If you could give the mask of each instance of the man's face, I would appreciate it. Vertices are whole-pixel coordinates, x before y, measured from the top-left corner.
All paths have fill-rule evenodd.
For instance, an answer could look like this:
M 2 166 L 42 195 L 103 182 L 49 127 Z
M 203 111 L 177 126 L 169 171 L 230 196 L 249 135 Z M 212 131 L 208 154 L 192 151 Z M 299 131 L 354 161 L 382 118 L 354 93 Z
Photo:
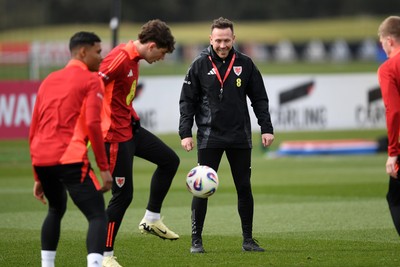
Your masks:
M 211 33 L 210 38 L 210 44 L 212 45 L 213 49 L 217 54 L 220 58 L 225 59 L 228 55 L 233 46 L 235 38 L 235 36 L 230 28 L 221 29 L 217 28 L 214 28 Z
M 154 44 L 156 43 L 153 43 L 148 46 L 147 53 L 145 54 L 144 59 L 150 64 L 151 64 L 160 60 L 164 60 L 165 56 L 167 52 L 167 48 L 159 48 Z
M 85 46 L 85 59 L 84 59 L 87 66 L 90 71 L 96 71 L 96 73 L 99 69 L 100 64 L 103 58 L 102 59 L 101 52 L 102 50 L 100 42 L 96 42 L 93 46 Z

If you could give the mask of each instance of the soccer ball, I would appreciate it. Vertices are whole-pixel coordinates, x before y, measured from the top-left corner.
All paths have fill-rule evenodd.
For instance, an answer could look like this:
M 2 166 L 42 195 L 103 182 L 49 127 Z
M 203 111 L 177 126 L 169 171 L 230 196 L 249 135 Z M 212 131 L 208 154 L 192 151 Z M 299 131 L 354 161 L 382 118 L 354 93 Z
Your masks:
M 195 167 L 188 172 L 186 179 L 186 184 L 188 191 L 192 193 L 196 197 L 203 198 L 207 198 L 215 193 L 218 187 L 219 183 L 218 176 L 214 169 L 204 165 L 200 165 Z

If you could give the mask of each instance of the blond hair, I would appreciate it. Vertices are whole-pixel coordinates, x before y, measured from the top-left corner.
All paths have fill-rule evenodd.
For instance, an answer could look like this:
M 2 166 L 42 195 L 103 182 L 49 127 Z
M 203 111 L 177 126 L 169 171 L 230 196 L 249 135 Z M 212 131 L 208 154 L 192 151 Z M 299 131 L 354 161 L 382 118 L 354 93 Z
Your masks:
M 400 16 L 389 16 L 381 23 L 378 29 L 378 36 L 381 37 L 385 37 L 390 36 L 397 40 L 400 40 Z

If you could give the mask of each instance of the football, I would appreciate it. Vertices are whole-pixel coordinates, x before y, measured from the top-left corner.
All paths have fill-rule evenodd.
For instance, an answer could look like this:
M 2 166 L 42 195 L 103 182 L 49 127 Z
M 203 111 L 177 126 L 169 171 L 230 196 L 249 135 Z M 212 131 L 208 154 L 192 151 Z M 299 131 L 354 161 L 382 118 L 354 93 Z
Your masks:
M 207 198 L 215 193 L 218 187 L 219 183 L 218 176 L 215 170 L 210 167 L 204 165 L 200 165 L 195 167 L 188 172 L 186 179 L 186 184 L 188 191 L 192 193 L 196 197 L 203 198 Z

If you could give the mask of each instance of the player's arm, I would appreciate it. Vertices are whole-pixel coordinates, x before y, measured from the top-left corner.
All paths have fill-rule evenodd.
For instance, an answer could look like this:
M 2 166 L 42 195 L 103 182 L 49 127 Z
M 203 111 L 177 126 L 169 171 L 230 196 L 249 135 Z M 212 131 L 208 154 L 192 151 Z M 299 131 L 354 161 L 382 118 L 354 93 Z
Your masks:
M 34 177 L 35 183 L 34 181 L 33 192 L 34 197 L 44 204 L 48 203 L 46 202 L 44 193 L 42 185 L 35 170 L 33 166 L 32 166 Z M 38 108 L 40 105 L 40 101 L 37 97 L 32 116 L 29 134 L 29 143 L 31 144 L 32 141 L 35 134 L 38 123 Z
M 192 133 L 192 129 L 194 121 L 194 117 L 196 112 L 197 107 L 199 104 L 199 91 L 200 86 L 195 69 L 195 66 L 192 65 L 189 69 L 187 73 L 182 87 L 181 92 L 179 103 L 180 113 L 179 130 L 179 134 L 181 139 L 186 145 L 182 143 L 183 148 L 188 151 L 189 147 L 187 145 L 190 144 L 193 146 Z M 189 137 L 191 139 L 185 139 Z
M 249 68 L 250 73 L 250 77 L 246 88 L 246 92 L 251 102 L 252 107 L 258 123 L 261 129 L 261 133 L 263 134 L 269 134 L 273 135 L 274 132 L 269 111 L 269 100 L 261 73 L 259 71 L 256 66 L 252 62 L 252 68 Z M 271 137 L 265 138 L 268 136 L 266 135 L 262 139 L 264 146 L 264 142 L 268 143 Z
M 44 204 L 46 204 L 47 203 L 45 199 L 43 188 L 41 183 L 39 182 L 41 181 L 35 181 L 33 189 L 33 193 L 34 197 L 40 201 Z
M 104 87 L 100 80 L 93 76 L 94 78 L 91 82 L 86 104 L 86 120 L 88 132 L 88 136 L 94 153 L 97 165 L 99 167 L 102 179 L 103 179 L 103 186 L 101 190 L 105 192 L 111 189 L 112 183 L 112 177 L 109 171 L 109 167 L 105 150 L 101 127 L 101 117 L 100 115 L 102 106 Z
M 400 105 L 398 105 L 400 98 L 400 94 L 399 89 L 396 83 L 396 75 L 394 75 L 386 65 L 382 65 L 378 72 L 378 74 L 383 100 L 385 105 L 386 113 L 386 118 L 388 141 L 388 158 L 386 164 L 386 171 L 389 175 L 393 177 L 397 177 L 397 159 L 400 154 L 399 138 L 400 124 Z
M 36 102 L 32 115 L 31 123 L 29 133 L 29 143 L 31 144 L 35 134 L 37 128 L 38 122 L 38 116 L 39 118 L 38 112 L 38 108 L 40 104 L 40 101 L 38 97 L 36 100 Z M 33 167 L 34 180 L 37 182 L 39 182 L 38 176 L 34 168 Z
M 386 120 L 388 135 L 388 152 L 389 156 L 396 156 L 400 155 L 399 139 L 400 123 L 400 105 L 397 103 L 400 103 L 400 93 L 397 87 L 395 74 L 390 71 L 387 65 L 383 65 L 379 70 L 379 78 L 382 95 L 386 110 Z

